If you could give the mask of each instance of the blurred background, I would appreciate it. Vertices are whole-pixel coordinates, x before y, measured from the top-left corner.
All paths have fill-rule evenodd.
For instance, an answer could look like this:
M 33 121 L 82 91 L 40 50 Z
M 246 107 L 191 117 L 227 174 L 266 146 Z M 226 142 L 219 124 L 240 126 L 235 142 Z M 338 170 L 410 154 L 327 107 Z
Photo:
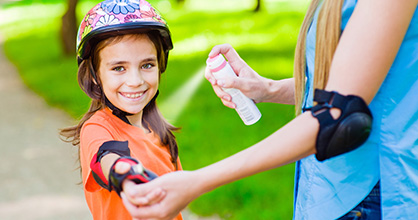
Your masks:
M 210 50 L 215 44 L 230 43 L 249 65 L 262 76 L 277 79 L 292 77 L 294 50 L 300 25 L 307 7 L 308 0 L 149 0 L 161 13 L 168 23 L 175 48 L 170 53 L 168 67 L 161 80 L 160 95 L 157 101 L 165 117 L 174 125 L 183 128 L 176 134 L 183 168 L 187 170 L 194 170 L 218 161 L 260 141 L 294 118 L 294 106 L 266 103 L 257 104 L 263 116 L 259 122 L 250 126 L 244 125 L 235 110 L 224 107 L 204 77 L 205 61 Z M 46 103 L 46 117 L 55 121 L 59 120 L 63 123 L 38 126 L 40 133 L 49 127 L 51 137 L 37 134 L 30 137 L 31 143 L 38 143 L 46 139 L 58 139 L 58 129 L 75 123 L 87 110 L 90 100 L 79 88 L 76 77 L 77 67 L 75 56 L 75 36 L 78 25 L 88 10 L 100 1 L 97 0 L 0 0 L 0 32 L 3 58 L 12 64 L 27 91 Z M 11 209 L 23 210 L 46 198 L 33 196 L 25 200 L 35 190 L 44 194 L 53 191 L 57 194 L 66 191 L 66 200 L 50 200 L 69 204 L 80 203 L 82 207 L 76 206 L 64 215 L 69 219 L 80 219 L 85 210 L 81 187 L 76 184 L 80 181 L 77 169 L 76 152 L 69 143 L 47 149 L 50 153 L 60 147 L 60 152 L 53 155 L 56 160 L 46 160 L 34 152 L 46 150 L 29 148 L 20 151 L 18 146 L 10 150 L 10 144 L 1 143 L 2 158 L 16 164 L 32 161 L 26 167 L 35 168 L 34 156 L 45 163 L 44 167 L 36 168 L 37 172 L 50 173 L 47 179 L 39 180 L 37 189 L 22 191 L 26 187 L 34 186 L 34 182 L 25 174 L 25 167 L 11 175 L 11 165 L 3 161 L 0 173 L 0 220 L 3 213 L 11 213 Z M 200 197 L 189 206 L 190 210 L 200 216 L 218 216 L 222 219 L 292 219 L 294 171 L 294 163 L 286 166 L 262 173 L 224 186 Z M 18 108 L 20 112 L 33 112 L 34 105 L 25 100 L 21 107 L 11 105 L 6 115 Z M 0 119 L 2 138 L 13 137 L 6 132 L 11 130 L 6 116 Z M 1 97 L 13 96 L 16 92 L 0 83 Z M 0 81 L 12 85 L 4 79 L 7 70 L 0 65 Z M 53 169 L 65 162 L 67 167 L 60 169 L 57 179 Z M 31 219 L 65 219 L 61 217 L 52 218 L 46 214 Z M 28 133 L 22 128 L 16 128 L 16 134 Z M 69 191 L 59 184 L 75 186 Z M 55 183 L 52 188 L 44 184 Z M 24 119 L 25 113 L 16 118 Z M 12 184 L 16 189 L 8 191 Z M 15 144 L 19 141 L 9 140 Z

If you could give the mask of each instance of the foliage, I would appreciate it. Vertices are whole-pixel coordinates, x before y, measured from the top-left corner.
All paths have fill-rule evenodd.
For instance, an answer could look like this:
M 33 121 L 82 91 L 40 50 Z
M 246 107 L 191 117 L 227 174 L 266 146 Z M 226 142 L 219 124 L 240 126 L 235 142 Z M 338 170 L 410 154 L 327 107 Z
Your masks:
M 293 66 L 293 53 L 299 26 L 303 18 L 303 7 L 284 1 L 265 1 L 263 6 L 269 8 L 255 14 L 249 10 L 225 9 L 218 11 L 208 9 L 203 11 L 190 8 L 174 8 L 164 9 L 164 15 L 170 26 L 174 43 L 174 50 L 170 52 L 168 71 L 164 73 L 160 87 L 161 94 L 158 101 L 161 105 L 185 82 L 203 67 L 208 53 L 213 45 L 227 42 L 234 46 L 244 60 L 258 72 L 264 76 L 275 79 L 291 77 Z M 251 126 L 245 126 L 239 118 L 235 111 L 224 107 L 207 82 L 203 81 L 193 94 L 191 99 L 174 123 L 183 128 L 177 135 L 182 163 L 185 169 L 197 169 L 222 159 L 261 140 L 282 126 L 293 117 L 293 106 L 263 103 L 257 104 L 263 115 L 259 122 Z M 43 97 L 49 104 L 63 109 L 75 118 L 79 118 L 86 110 L 89 104 L 89 99 L 78 87 L 76 76 L 77 67 L 75 58 L 65 58 L 62 54 L 59 41 L 59 27 L 61 14 L 57 12 L 50 18 L 43 17 L 0 25 L 0 29 L 8 39 L 5 44 L 6 55 L 15 63 L 24 81 L 30 88 Z M 289 165 L 256 175 L 227 185 L 202 196 L 191 204 L 192 210 L 201 215 L 217 214 L 225 219 L 291 219 L 293 200 L 293 165 Z M 96 2 L 83 2 L 79 7 L 80 18 Z M 54 9 L 63 12 L 65 7 L 53 5 Z M 163 114 L 168 115 L 170 109 L 162 109 Z M 160 5 L 164 1 L 153 1 Z M 178 100 L 184 98 L 179 95 Z

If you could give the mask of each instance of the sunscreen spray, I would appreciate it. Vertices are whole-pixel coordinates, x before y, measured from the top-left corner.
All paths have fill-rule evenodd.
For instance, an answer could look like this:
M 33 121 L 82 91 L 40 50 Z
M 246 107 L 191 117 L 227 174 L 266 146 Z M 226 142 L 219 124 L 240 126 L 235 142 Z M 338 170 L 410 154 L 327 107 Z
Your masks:
M 232 97 L 232 102 L 236 104 L 236 110 L 238 114 L 246 125 L 251 125 L 257 122 L 261 118 L 261 114 L 259 110 L 255 104 L 254 101 L 245 96 L 240 90 L 232 88 L 221 88 L 226 92 Z M 233 70 L 222 54 L 217 55 L 217 56 L 207 59 L 207 64 L 215 79 L 218 79 L 224 77 L 237 77 Z

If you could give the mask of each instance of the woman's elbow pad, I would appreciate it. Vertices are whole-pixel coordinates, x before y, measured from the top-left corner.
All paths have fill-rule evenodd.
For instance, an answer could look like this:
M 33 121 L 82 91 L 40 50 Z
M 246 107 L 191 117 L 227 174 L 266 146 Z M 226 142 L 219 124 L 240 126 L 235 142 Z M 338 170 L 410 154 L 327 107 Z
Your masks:
M 366 141 L 370 134 L 372 125 L 372 114 L 365 101 L 361 97 L 352 95 L 344 96 L 334 91 L 330 92 L 323 90 L 316 89 L 315 91 L 314 100 L 318 103 L 311 109 L 312 115 L 320 122 L 320 127 L 316 141 L 316 158 L 321 161 L 349 152 L 359 147 Z M 335 119 L 331 116 L 330 111 L 331 108 L 336 108 L 340 109 L 341 113 L 339 117 Z

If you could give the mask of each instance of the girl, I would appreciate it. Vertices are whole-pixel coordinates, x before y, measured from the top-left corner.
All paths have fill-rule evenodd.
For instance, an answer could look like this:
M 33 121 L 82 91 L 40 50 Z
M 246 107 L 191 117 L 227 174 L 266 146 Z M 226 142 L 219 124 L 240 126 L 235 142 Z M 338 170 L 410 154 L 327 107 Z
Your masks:
M 125 209 L 119 196 L 123 190 L 122 183 L 127 182 L 126 178 L 139 182 L 145 182 L 154 177 L 152 172 L 158 175 L 181 169 L 176 141 L 172 132 L 178 129 L 171 125 L 161 115 L 156 104 L 160 75 L 166 70 L 168 51 L 173 48 L 169 30 L 164 20 L 147 1 L 127 0 L 123 2 L 107 1 L 101 2 L 89 11 L 80 25 L 77 42 L 79 68 L 78 77 L 80 87 L 92 100 L 90 108 L 77 126 L 63 130 L 62 134 L 70 140 L 75 145 L 79 145 L 81 169 L 86 200 L 94 219 L 133 219 Z M 115 173 L 115 169 L 122 169 L 125 164 L 135 165 L 136 169 L 131 169 L 129 173 L 122 175 Z M 148 169 L 143 174 L 138 166 L 141 162 Z M 180 214 L 174 219 L 183 219 Z
M 216 81 L 208 70 L 206 76 L 225 105 L 231 107 L 235 106 L 228 94 L 222 91 L 219 87 L 231 87 L 239 89 L 256 102 L 270 102 L 296 104 L 298 116 L 266 139 L 247 149 L 219 162 L 196 171 L 172 173 L 159 178 L 151 183 L 142 185 L 130 185 L 124 201 L 129 211 L 142 219 L 155 216 L 164 211 L 163 219 L 167 219 L 199 195 L 229 182 L 292 162 L 297 161 L 296 168 L 294 219 L 418 219 L 418 165 L 418 107 L 416 95 L 418 91 L 418 0 L 313 0 L 303 23 L 296 50 L 294 78 L 276 81 L 261 77 L 248 66 L 229 45 L 216 46 L 210 53 L 210 57 L 223 53 L 229 61 L 239 78 L 226 78 Z M 368 104 L 373 116 L 372 131 L 368 139 L 356 149 L 334 157 L 323 157 L 322 141 L 335 141 L 334 134 L 324 136 L 335 123 L 352 107 L 335 108 L 341 96 L 360 97 Z M 162 200 L 146 193 L 163 191 L 167 193 Z M 152 206 L 136 208 L 127 201 L 137 205 L 158 202 Z M 336 145 L 338 151 L 346 145 L 340 143 Z M 330 99 L 324 103 L 327 94 Z M 314 88 L 319 90 L 314 95 Z M 349 103 L 345 100 L 339 104 Z

